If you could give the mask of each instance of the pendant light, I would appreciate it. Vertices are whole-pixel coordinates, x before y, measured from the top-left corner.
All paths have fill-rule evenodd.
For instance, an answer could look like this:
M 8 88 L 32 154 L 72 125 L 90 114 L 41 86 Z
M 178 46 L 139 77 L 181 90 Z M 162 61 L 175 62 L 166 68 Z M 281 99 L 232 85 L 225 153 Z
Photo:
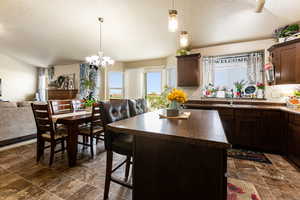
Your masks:
M 179 41 L 181 49 L 182 48 L 187 48 L 189 45 L 189 35 L 187 31 L 181 31 Z
M 255 12 L 257 13 L 261 13 L 263 11 L 265 3 L 265 0 L 256 0 L 256 7 Z
M 104 53 L 102 49 L 102 31 L 101 26 L 104 21 L 104 19 L 100 17 L 98 19 L 100 27 L 100 36 L 99 51 L 97 55 L 93 55 L 88 57 L 86 57 L 86 62 L 91 66 L 96 68 L 101 67 L 105 67 L 109 65 L 113 65 L 114 64 L 114 60 L 108 56 L 104 56 Z
M 172 9 L 169 10 L 169 14 L 168 27 L 170 32 L 176 32 L 178 28 L 178 12 L 175 8 L 175 0 L 172 0 Z

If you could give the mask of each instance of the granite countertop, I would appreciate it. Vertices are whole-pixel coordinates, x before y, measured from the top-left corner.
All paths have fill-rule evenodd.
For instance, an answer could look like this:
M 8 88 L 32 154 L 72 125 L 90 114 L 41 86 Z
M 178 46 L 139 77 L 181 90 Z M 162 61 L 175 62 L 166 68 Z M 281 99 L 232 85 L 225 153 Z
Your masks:
M 191 113 L 189 120 L 175 120 L 161 119 L 159 115 L 162 111 L 161 110 L 153 112 L 150 112 L 127 119 L 115 122 L 107 125 L 107 129 L 121 133 L 125 133 L 137 136 L 145 136 L 160 139 L 166 139 L 169 141 L 180 142 L 210 146 L 215 148 L 219 148 L 226 149 L 231 147 L 227 140 L 226 136 L 222 127 L 222 124 L 217 111 L 209 110 L 189 110 Z
M 188 101 L 185 105 L 200 108 L 212 108 L 210 107 L 222 108 L 251 109 L 272 110 L 277 110 L 291 113 L 296 114 L 300 114 L 300 107 L 299 109 L 295 109 L 287 107 L 284 102 L 280 101 L 261 100 L 243 99 L 233 99 L 232 103 L 234 104 L 230 105 L 231 99 L 193 99 Z

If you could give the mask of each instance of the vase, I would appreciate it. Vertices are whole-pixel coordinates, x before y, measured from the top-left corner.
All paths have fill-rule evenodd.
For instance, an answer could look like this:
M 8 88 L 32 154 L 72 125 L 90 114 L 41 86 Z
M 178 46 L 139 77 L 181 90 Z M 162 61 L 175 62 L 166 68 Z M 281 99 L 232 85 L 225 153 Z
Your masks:
M 262 89 L 258 89 L 257 92 L 257 98 L 262 99 L 264 98 L 264 90 Z
M 180 112 L 179 113 L 180 105 L 177 101 L 172 101 L 170 105 L 170 109 L 169 107 L 166 111 L 167 116 L 170 117 L 174 117 L 178 116 Z

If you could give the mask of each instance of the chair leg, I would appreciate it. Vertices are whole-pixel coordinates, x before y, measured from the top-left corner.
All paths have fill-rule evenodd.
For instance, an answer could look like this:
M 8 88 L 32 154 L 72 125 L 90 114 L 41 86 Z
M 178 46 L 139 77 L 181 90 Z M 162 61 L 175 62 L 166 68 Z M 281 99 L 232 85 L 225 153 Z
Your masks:
M 112 169 L 113 159 L 113 152 L 111 151 L 107 151 L 107 155 L 106 168 L 106 176 L 105 181 L 104 196 L 104 200 L 107 200 L 109 195 L 110 184 L 111 178 Z
M 126 166 L 125 171 L 125 181 L 127 181 L 129 176 L 130 169 L 130 165 L 131 157 L 129 156 L 127 156 Z
M 40 138 L 38 138 L 37 145 L 37 162 L 39 162 L 42 155 L 43 155 L 44 149 L 44 144 L 45 144 L 44 140 L 43 140 Z
M 94 157 L 94 153 L 93 140 L 93 136 L 90 136 L 90 147 L 92 160 Z
M 65 152 L 65 140 L 64 138 L 61 142 L 62 154 L 63 156 Z
M 53 162 L 55 151 L 56 143 L 55 142 L 51 142 L 51 148 L 50 157 L 49 166 L 51 166 Z

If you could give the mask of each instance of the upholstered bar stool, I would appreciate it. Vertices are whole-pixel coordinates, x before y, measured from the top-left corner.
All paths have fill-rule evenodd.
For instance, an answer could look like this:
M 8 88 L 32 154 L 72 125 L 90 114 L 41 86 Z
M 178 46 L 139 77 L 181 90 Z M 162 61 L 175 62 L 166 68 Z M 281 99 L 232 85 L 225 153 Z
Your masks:
M 104 102 L 100 102 L 101 117 L 105 133 L 105 147 L 107 151 L 106 172 L 105 185 L 104 196 L 104 200 L 108 199 L 109 194 L 110 182 L 112 181 L 128 188 L 132 188 L 132 185 L 126 182 L 128 179 L 130 169 L 131 159 L 133 155 L 133 136 L 125 134 L 112 132 L 106 129 L 106 125 L 113 122 L 125 119 L 130 117 L 129 107 L 128 100 L 117 100 L 119 101 Z M 122 166 L 122 165 L 126 164 L 125 175 L 125 181 L 122 181 L 113 177 L 112 178 L 112 173 Z M 116 168 L 112 169 L 113 159 L 113 153 L 115 153 L 126 156 L 128 158 L 124 162 L 120 163 Z
M 130 113 L 131 117 L 142 114 L 148 112 L 147 103 L 145 99 L 130 99 L 129 102 Z

